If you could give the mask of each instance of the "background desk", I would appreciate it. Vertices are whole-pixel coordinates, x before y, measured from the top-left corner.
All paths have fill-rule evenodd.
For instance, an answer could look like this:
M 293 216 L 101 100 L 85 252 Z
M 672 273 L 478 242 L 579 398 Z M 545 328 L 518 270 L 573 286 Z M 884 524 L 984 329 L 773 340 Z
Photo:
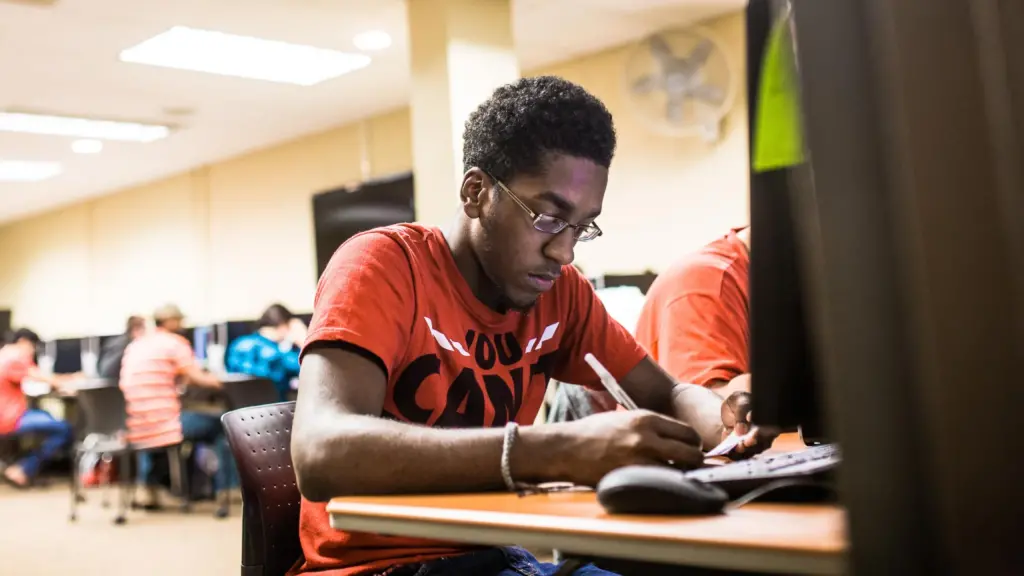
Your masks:
M 451 495 L 354 497 L 332 499 L 327 508 L 333 528 L 405 536 L 430 538 L 489 545 L 521 545 L 536 549 L 556 549 L 575 554 L 737 570 L 752 570 L 790 574 L 842 574 L 846 542 L 844 512 L 838 506 L 801 504 L 751 504 L 724 515 L 697 517 L 639 516 L 614 516 L 606 514 L 592 492 L 531 495 L 524 497 L 506 493 Z M 774 450 L 796 447 L 793 438 L 782 438 Z

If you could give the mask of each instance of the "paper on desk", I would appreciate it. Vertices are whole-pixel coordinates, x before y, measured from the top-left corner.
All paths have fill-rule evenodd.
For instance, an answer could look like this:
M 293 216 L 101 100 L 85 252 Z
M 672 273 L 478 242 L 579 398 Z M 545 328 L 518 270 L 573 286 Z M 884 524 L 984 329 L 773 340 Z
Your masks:
M 718 445 L 710 451 L 706 453 L 705 457 L 720 456 L 725 455 L 732 451 L 746 436 L 738 436 L 734 431 Z

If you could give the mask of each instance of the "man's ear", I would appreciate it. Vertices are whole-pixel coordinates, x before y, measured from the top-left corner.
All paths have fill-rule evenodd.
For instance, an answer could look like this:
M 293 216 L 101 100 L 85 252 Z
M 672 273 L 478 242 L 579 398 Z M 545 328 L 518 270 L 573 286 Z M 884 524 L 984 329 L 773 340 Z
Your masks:
M 471 218 L 478 218 L 482 215 L 483 205 L 488 199 L 488 192 L 492 184 L 486 173 L 479 168 L 473 167 L 467 171 L 464 175 L 460 192 L 460 200 L 464 211 L 467 216 Z

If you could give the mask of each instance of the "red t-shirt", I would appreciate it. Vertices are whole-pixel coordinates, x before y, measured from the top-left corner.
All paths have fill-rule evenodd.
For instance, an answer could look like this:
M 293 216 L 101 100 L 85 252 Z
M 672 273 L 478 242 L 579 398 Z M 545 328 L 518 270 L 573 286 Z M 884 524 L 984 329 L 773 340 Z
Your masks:
M 7 346 L 0 349 L 0 436 L 14 432 L 21 417 L 27 409 L 27 401 L 21 387 L 22 380 L 26 377 L 29 371 L 35 366 L 33 358 L 12 346 Z
M 375 354 L 387 369 L 387 392 L 381 416 L 409 423 L 450 428 L 503 427 L 509 420 L 531 425 L 540 409 L 549 377 L 593 387 L 601 384 L 582 357 L 592 351 L 618 379 L 624 376 L 644 358 L 645 353 L 630 334 L 607 314 L 588 281 L 573 266 L 566 266 L 551 290 L 543 294 L 528 312 L 498 313 L 477 300 L 456 266 L 441 230 L 409 223 L 368 231 L 351 238 L 338 249 L 320 280 L 306 346 L 319 341 L 345 341 Z M 302 500 L 300 534 L 305 560 L 299 572 L 350 576 L 467 551 L 464 546 L 427 540 L 343 532 L 330 528 L 325 504 Z
M 657 277 L 648 291 L 636 332 L 637 339 L 660 365 L 679 381 L 705 385 L 715 381 L 727 381 L 749 371 L 749 254 L 745 245 L 736 235 L 737 229 L 690 255 Z

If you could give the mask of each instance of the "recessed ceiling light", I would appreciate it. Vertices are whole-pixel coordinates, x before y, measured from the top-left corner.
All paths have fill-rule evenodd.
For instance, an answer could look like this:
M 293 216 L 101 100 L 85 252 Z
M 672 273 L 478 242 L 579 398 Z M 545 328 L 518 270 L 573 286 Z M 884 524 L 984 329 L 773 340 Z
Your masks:
M 25 113 L 0 112 L 0 131 L 111 140 L 142 142 L 150 142 L 164 138 L 169 134 L 170 130 L 167 126 L 140 124 L 138 123 Z
M 81 139 L 73 141 L 71 146 L 73 151 L 78 154 L 95 154 L 101 152 L 103 148 L 103 144 L 102 141 L 94 139 Z
M 229 76 L 308 86 L 369 66 L 371 60 L 367 55 L 346 53 L 333 50 L 179 26 L 176 26 L 120 53 L 120 61 Z
M 388 33 L 378 30 L 371 30 L 356 35 L 353 40 L 354 45 L 360 50 L 367 51 L 374 51 L 386 49 L 392 45 L 392 38 Z
M 59 175 L 62 171 L 62 165 L 56 162 L 38 161 L 4 160 L 0 158 L 0 181 L 13 182 L 35 182 L 44 180 Z

